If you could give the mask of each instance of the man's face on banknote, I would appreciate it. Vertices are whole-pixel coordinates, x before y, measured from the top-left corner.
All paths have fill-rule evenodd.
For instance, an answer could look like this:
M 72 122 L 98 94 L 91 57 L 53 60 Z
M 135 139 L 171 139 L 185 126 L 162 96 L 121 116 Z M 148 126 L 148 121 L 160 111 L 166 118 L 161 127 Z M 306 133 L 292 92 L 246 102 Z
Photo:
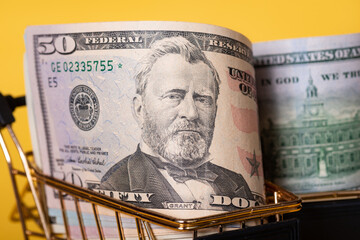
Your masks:
M 195 167 L 202 164 L 208 153 L 211 144 L 217 107 L 216 106 L 215 81 L 210 69 L 206 64 L 200 61 L 196 63 L 188 63 L 180 54 L 167 54 L 157 60 L 150 71 L 145 93 L 142 97 L 143 139 L 154 151 L 164 158 L 180 167 Z

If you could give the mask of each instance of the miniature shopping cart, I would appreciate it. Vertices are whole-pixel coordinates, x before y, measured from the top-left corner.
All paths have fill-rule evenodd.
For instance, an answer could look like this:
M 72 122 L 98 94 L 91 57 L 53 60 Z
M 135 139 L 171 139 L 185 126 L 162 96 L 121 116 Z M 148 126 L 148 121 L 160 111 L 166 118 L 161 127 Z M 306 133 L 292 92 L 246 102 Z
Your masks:
M 69 228 L 69 219 L 63 195 L 66 194 L 73 198 L 82 239 L 87 239 L 82 213 L 79 201 L 91 204 L 96 225 L 99 239 L 105 239 L 102 225 L 99 213 L 99 207 L 104 207 L 112 210 L 116 221 L 119 239 L 127 239 L 122 223 L 122 216 L 134 218 L 136 224 L 137 234 L 139 239 L 157 239 L 151 226 L 154 224 L 171 229 L 175 231 L 186 231 L 191 233 L 194 239 L 198 237 L 199 229 L 216 228 L 218 232 L 223 232 L 226 225 L 237 223 L 240 228 L 245 227 L 246 223 L 255 219 L 262 224 L 266 224 L 270 222 L 281 222 L 283 215 L 300 210 L 301 206 L 301 199 L 297 196 L 269 182 L 266 182 L 266 205 L 258 206 L 210 216 L 193 219 L 180 219 L 135 206 L 131 204 L 105 196 L 85 188 L 80 187 L 60 180 L 44 174 L 34 165 L 31 153 L 24 153 L 20 144 L 12 128 L 12 124 L 15 120 L 12 114 L 13 110 L 18 106 L 25 105 L 25 97 L 15 99 L 10 96 L 5 97 L 0 94 L 0 144 L 9 168 L 10 176 L 16 199 L 18 213 L 23 231 L 24 239 L 28 239 L 33 236 L 42 237 L 48 239 L 72 239 L 71 232 Z M 64 234 L 55 234 L 51 227 L 51 222 L 46 204 L 44 190 L 45 187 L 50 187 L 58 194 L 64 226 Z M 18 187 L 18 176 L 26 177 L 35 205 L 37 214 L 29 214 L 29 210 L 25 205 Z M 31 230 L 27 225 L 25 220 L 29 217 L 34 218 L 39 224 L 41 230 L 37 231 Z M 20 157 L 23 169 L 13 168 L 13 162 L 14 157 L 17 153 Z M 9 152 L 8 144 L 15 144 L 17 151 Z M 10 142 L 5 143 L 3 134 L 10 134 Z

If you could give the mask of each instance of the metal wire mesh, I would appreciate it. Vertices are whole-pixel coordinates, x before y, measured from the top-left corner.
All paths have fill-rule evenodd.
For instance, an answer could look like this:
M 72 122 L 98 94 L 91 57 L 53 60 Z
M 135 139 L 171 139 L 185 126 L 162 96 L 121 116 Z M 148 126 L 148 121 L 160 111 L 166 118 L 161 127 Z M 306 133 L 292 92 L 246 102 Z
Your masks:
M 199 229 L 217 227 L 219 233 L 224 230 L 224 225 L 232 223 L 240 223 L 240 228 L 245 227 L 245 222 L 254 219 L 259 219 L 261 223 L 270 216 L 274 216 L 277 221 L 281 220 L 283 214 L 300 210 L 301 206 L 301 199 L 297 196 L 269 182 L 266 182 L 267 204 L 262 206 L 258 206 L 240 210 L 194 219 L 180 219 L 135 206 L 131 204 L 105 196 L 95 192 L 60 180 L 44 174 L 32 164 L 28 162 L 29 156 L 25 155 L 10 125 L 6 127 L 16 147 L 23 164 L 24 171 L 19 170 L 12 168 L 12 159 L 0 131 L 0 143 L 6 160 L 8 164 L 18 208 L 19 216 L 24 232 L 24 237 L 26 240 L 30 236 L 42 236 L 48 239 L 72 239 L 67 212 L 66 206 L 63 195 L 66 194 L 72 197 L 75 205 L 77 220 L 78 220 L 82 239 L 87 239 L 80 203 L 80 201 L 90 203 L 92 207 L 92 213 L 95 219 L 99 239 L 105 239 L 104 232 L 101 222 L 98 207 L 104 207 L 112 210 L 116 221 L 119 239 L 126 239 L 125 233 L 122 223 L 122 215 L 131 216 L 135 219 L 138 238 L 142 240 L 145 239 L 157 239 L 152 229 L 151 224 L 155 224 L 175 230 L 186 231 L 192 231 L 194 239 L 197 237 Z M 26 176 L 31 192 L 33 196 L 43 232 L 42 233 L 31 231 L 27 228 L 22 208 L 21 199 L 14 175 Z M 54 234 L 51 230 L 50 223 L 43 190 L 45 186 L 54 189 L 58 193 L 64 227 L 64 234 L 61 236 Z

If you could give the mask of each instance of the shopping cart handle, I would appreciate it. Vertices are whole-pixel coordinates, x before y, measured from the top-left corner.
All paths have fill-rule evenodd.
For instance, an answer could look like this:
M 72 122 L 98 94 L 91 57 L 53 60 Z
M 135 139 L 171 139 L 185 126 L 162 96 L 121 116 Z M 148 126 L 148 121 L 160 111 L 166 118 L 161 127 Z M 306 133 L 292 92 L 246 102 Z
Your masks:
M 11 97 L 13 96 L 7 95 L 9 96 L 3 96 L 0 92 L 0 128 L 2 128 L 9 124 L 14 123 L 15 119 L 12 113 L 13 113 L 14 109 L 19 106 L 24 106 L 26 103 L 25 98 L 24 96 L 16 98 Z

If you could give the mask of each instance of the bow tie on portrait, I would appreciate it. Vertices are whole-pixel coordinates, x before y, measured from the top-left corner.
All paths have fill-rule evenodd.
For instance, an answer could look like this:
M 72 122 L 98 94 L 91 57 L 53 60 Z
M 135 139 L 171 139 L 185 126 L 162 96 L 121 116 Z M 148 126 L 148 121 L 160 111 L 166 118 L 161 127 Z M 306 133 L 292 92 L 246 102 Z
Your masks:
M 165 164 L 164 168 L 168 173 L 176 182 L 183 183 L 188 180 L 204 180 L 210 182 L 214 182 L 218 175 L 211 171 L 212 170 L 207 169 L 204 167 L 199 167 L 195 169 L 182 169 L 170 164 Z
M 206 163 L 197 168 L 193 169 L 183 169 L 176 166 L 172 164 L 162 162 L 159 158 L 151 157 L 151 159 L 159 169 L 163 169 L 167 171 L 167 172 L 176 182 L 183 183 L 188 180 L 204 180 L 210 182 L 214 182 L 218 175 L 210 170 L 206 168 Z

